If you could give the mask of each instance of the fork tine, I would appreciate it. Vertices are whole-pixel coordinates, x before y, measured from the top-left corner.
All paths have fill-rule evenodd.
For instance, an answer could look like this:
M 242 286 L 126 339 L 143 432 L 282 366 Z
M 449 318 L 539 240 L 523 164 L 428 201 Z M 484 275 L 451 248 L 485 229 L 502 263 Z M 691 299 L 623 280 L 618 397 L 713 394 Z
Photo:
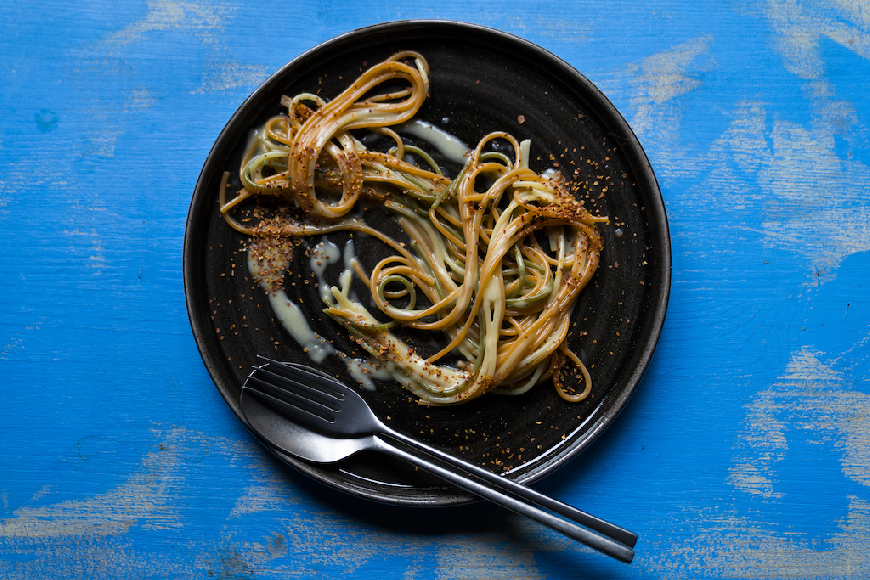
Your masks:
M 251 382 L 261 382 L 257 379 L 250 376 L 243 389 L 243 394 L 246 393 L 250 396 L 261 401 L 261 403 L 269 407 L 293 420 L 299 421 L 302 424 L 308 425 L 316 429 L 329 424 L 328 419 L 317 413 L 310 411 L 299 406 L 274 397 L 251 386 Z
M 349 396 L 353 396 L 354 392 L 345 385 L 321 370 L 292 363 L 275 361 L 257 354 L 260 359 L 270 363 L 263 367 L 286 378 L 303 384 L 312 389 L 318 390 L 327 395 L 337 400 L 342 400 Z
M 310 423 L 314 421 L 318 423 L 326 422 L 331 424 L 335 419 L 335 414 L 339 409 L 337 402 L 325 400 L 318 391 L 307 388 L 303 385 L 259 367 L 248 378 L 244 386 L 248 391 L 265 399 L 264 402 L 269 403 L 290 414 L 294 417 Z
M 274 368 L 269 364 L 268 366 L 260 367 L 255 372 L 259 373 L 264 381 L 270 382 L 275 389 L 287 391 L 336 412 L 340 409 L 340 402 L 344 397 L 337 393 L 327 391 L 307 380 L 305 376 L 300 376 L 292 372 L 287 372 L 287 369 Z
M 305 410 L 327 421 L 322 420 L 314 426 L 320 430 L 333 436 L 359 436 L 372 434 L 381 429 L 382 425 L 363 398 L 352 389 L 319 369 L 287 362 L 277 362 L 258 355 L 266 364 L 255 369 L 251 376 L 272 384 L 268 394 L 275 398 L 282 398 L 288 403 L 294 406 L 304 406 Z

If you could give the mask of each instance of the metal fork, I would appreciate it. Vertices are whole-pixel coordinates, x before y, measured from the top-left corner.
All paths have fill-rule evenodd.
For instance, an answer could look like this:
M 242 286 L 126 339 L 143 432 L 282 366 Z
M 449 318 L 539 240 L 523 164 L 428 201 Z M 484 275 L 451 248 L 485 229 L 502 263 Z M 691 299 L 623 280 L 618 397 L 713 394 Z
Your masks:
M 624 562 L 632 562 L 637 535 L 504 477 L 494 474 L 391 429 L 380 421 L 357 393 L 324 372 L 307 366 L 259 357 L 266 363 L 254 370 L 243 385 L 242 396 L 250 395 L 289 418 L 329 437 L 309 438 L 309 444 L 350 446 L 350 453 L 346 453 L 333 449 L 324 456 L 336 460 L 365 447 L 390 452 L 480 497 L 490 500 Z M 451 469 L 382 442 L 378 435 L 383 435 L 421 451 L 426 455 L 447 464 Z M 280 438 L 273 423 L 270 428 L 274 439 Z

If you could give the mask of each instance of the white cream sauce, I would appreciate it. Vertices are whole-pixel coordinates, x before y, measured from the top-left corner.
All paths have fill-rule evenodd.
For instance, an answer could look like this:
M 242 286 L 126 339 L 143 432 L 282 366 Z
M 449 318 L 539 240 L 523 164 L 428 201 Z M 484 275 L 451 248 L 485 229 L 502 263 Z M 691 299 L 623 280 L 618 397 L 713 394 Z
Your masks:
M 298 305 L 282 290 L 275 290 L 276 281 L 271 276 L 283 275 L 288 263 L 281 264 L 282 267 L 272 269 L 275 274 L 270 275 L 261 269 L 258 261 L 251 258 L 249 252 L 248 268 L 252 277 L 267 291 L 270 305 L 278 320 L 291 336 L 304 350 L 313 362 L 320 363 L 330 354 L 337 352 L 328 341 L 311 330 L 304 313 Z
M 331 343 L 311 329 L 305 311 L 282 290 L 275 290 L 276 283 L 275 276 L 282 276 L 289 263 L 282 263 L 272 269 L 273 275 L 261 268 L 257 260 L 251 259 L 249 253 L 248 268 L 251 276 L 267 291 L 270 305 L 277 319 L 294 340 L 300 345 L 313 363 L 322 363 L 329 354 L 336 354 L 346 366 L 350 375 L 366 390 L 376 390 L 373 380 L 389 380 L 395 378 L 390 365 L 386 366 L 369 360 L 351 358 L 335 349 Z M 353 273 L 353 263 L 356 259 L 354 241 L 349 239 L 342 251 L 332 242 L 325 238 L 313 248 L 310 258 L 310 266 L 317 279 L 321 296 L 332 298 L 331 286 L 325 279 L 325 272 L 328 265 L 335 264 L 342 258 L 344 267 L 340 277 L 340 283 L 344 292 L 348 289 Z
M 348 357 L 342 357 L 346 365 L 351 376 L 362 386 L 368 390 L 372 391 L 377 390 L 372 379 L 387 380 L 395 379 L 395 375 L 388 366 L 363 359 L 351 359 Z
M 269 293 L 269 301 L 276 316 L 282 325 L 301 346 L 313 362 L 320 363 L 329 355 L 337 352 L 327 340 L 311 330 L 306 319 L 306 315 L 296 303 L 291 300 L 283 290 Z
M 324 276 L 327 266 L 333 264 L 337 263 L 341 255 L 339 248 L 332 242 L 325 238 L 315 246 L 310 256 L 310 265 L 311 269 L 315 274 L 322 299 L 326 300 L 331 298 L 331 294 L 330 285 L 326 283 Z
M 398 131 L 418 137 L 425 140 L 432 145 L 442 154 L 451 161 L 464 165 L 466 160 L 466 156 L 470 149 L 467 145 L 458 138 L 451 134 L 430 123 L 415 119 L 397 127 Z

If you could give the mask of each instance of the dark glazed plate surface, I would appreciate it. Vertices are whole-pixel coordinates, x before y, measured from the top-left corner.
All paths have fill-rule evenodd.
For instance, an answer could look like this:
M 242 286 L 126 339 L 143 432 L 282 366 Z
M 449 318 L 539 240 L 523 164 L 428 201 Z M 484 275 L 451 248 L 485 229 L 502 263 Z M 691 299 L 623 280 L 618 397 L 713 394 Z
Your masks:
M 541 385 L 518 397 L 489 395 L 458 407 L 430 408 L 418 406 L 398 385 L 381 383 L 375 392 L 362 392 L 377 413 L 395 428 L 478 464 L 528 483 L 554 470 L 590 444 L 625 406 L 650 361 L 663 324 L 670 285 L 670 242 L 664 205 L 652 170 L 634 134 L 614 107 L 586 78 L 547 51 L 508 34 L 468 24 L 438 21 L 405 21 L 369 27 L 335 38 L 298 57 L 272 76 L 244 102 L 222 131 L 205 163 L 192 198 L 185 235 L 184 275 L 187 304 L 193 332 L 207 369 L 230 407 L 239 417 L 239 392 L 259 353 L 279 359 L 311 363 L 273 316 L 266 296 L 248 276 L 243 236 L 228 228 L 219 215 L 217 197 L 222 173 L 228 170 L 237 181 L 239 161 L 250 131 L 280 111 L 280 96 L 315 91 L 328 100 L 336 96 L 366 68 L 400 50 L 418 50 L 430 63 L 431 95 L 416 117 L 433 123 L 473 146 L 486 134 L 499 129 L 532 141 L 532 168 L 540 172 L 557 162 L 564 175 L 586 186 L 587 207 L 595 214 L 609 216 L 612 223 L 601 227 L 604 244 L 601 264 L 590 285 L 582 292 L 575 310 L 576 327 L 569 343 L 590 369 L 594 384 L 592 397 L 576 405 L 561 400 L 551 385 Z M 449 505 L 472 499 L 379 454 L 361 454 L 334 465 L 313 465 L 279 453 L 282 459 L 317 480 L 358 496 L 403 505 Z M 346 353 L 358 352 L 341 329 L 321 313 L 316 288 L 302 283 L 288 286 L 290 297 L 308 306 L 311 328 Z M 342 362 L 333 354 L 320 367 L 354 385 Z M 310 277 L 303 247 L 299 249 L 289 279 Z M 356 239 L 358 256 L 366 254 L 365 239 Z

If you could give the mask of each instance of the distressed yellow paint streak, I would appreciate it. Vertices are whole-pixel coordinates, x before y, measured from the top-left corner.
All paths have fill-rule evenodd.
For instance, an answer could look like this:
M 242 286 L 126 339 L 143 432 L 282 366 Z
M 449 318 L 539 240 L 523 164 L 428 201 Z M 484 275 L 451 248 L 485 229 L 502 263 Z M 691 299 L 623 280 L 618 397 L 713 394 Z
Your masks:
M 870 569 L 865 547 L 870 544 L 870 504 L 861 498 L 849 497 L 849 516 L 839 523 L 839 532 L 822 542 L 807 542 L 782 536 L 745 517 L 709 515 L 708 525 L 716 526 L 716 532 L 701 532 L 694 536 L 691 545 L 680 546 L 672 552 L 671 557 L 659 560 L 653 567 L 670 572 L 680 571 L 679 577 L 719 577 L 752 579 L 761 578 L 849 578 L 865 577 Z
M 240 518 L 252 514 L 264 512 L 286 510 L 291 504 L 284 494 L 278 492 L 283 483 L 276 478 L 269 478 L 264 481 L 259 481 L 255 484 L 248 486 L 238 498 L 230 514 L 230 518 Z
M 95 274 L 100 274 L 107 265 L 107 261 L 103 252 L 103 244 L 101 236 L 95 231 L 87 232 L 79 230 L 64 230 L 63 232 L 70 240 L 73 250 L 80 252 L 88 252 L 88 257 L 85 263 L 88 267 L 92 268 Z M 106 207 L 95 206 L 86 208 L 90 211 L 105 211 Z
M 36 320 L 29 324 L 25 325 L 23 330 L 16 333 L 6 339 L 7 341 L 4 345 L 0 346 L 0 360 L 8 359 L 12 353 L 22 348 L 31 332 L 39 330 L 41 326 L 45 321 L 45 317 L 41 316 Z
M 773 40 L 784 67 L 801 81 L 811 113 L 802 122 L 772 116 L 763 102 L 739 101 L 728 113 L 732 119 L 729 127 L 714 143 L 702 164 L 696 157 L 686 158 L 674 133 L 681 121 L 677 97 L 698 86 L 697 72 L 704 70 L 705 37 L 686 44 L 673 51 L 673 62 L 653 57 L 636 68 L 636 118 L 633 124 L 643 140 L 667 149 L 667 161 L 656 168 L 661 175 L 683 180 L 704 168 L 703 181 L 693 189 L 699 192 L 698 200 L 715 199 L 715 211 L 738 212 L 751 207 L 761 218 L 759 233 L 765 247 L 794 252 L 806 259 L 806 285 L 813 286 L 835 278 L 838 266 L 848 255 L 870 250 L 870 210 L 864 202 L 870 186 L 870 168 L 855 158 L 838 154 L 837 141 L 860 138 L 864 130 L 854 104 L 838 97 L 834 85 L 829 81 L 820 43 L 825 38 L 841 44 L 862 58 L 870 59 L 870 35 L 867 31 L 868 3 L 843 0 L 832 7 L 828 3 L 773 0 L 745 5 L 747 15 L 763 17 L 770 26 Z M 657 88 L 654 74 L 658 69 L 666 80 Z
M 770 144 L 768 134 L 766 112 L 762 104 L 751 101 L 741 101 L 736 104 L 733 114 L 733 119 L 729 127 L 712 149 L 711 158 L 721 159 L 723 153 L 728 153 L 735 164 L 743 171 L 749 174 L 757 173 L 760 169 L 766 165 L 766 161 L 769 157 Z M 732 192 L 740 195 L 741 191 Z
M 753 456 L 739 456 L 731 470 L 731 482 L 739 489 L 752 493 L 758 492 L 754 487 L 743 485 L 743 474 L 750 480 L 762 478 L 775 488 L 775 462 L 784 458 L 788 450 L 787 439 L 805 431 L 818 442 L 830 444 L 841 451 L 840 463 L 845 476 L 862 485 L 870 486 L 870 395 L 850 389 L 844 376 L 828 367 L 821 361 L 822 353 L 803 349 L 794 354 L 780 381 L 758 394 L 747 407 L 747 424 L 740 441 Z M 768 497 L 782 497 L 771 489 Z
M 589 19 L 579 18 L 554 18 L 552 11 L 545 8 L 542 10 L 529 13 L 519 16 L 512 16 L 508 14 L 502 14 L 503 21 L 498 23 L 491 22 L 489 25 L 504 29 L 509 29 L 521 31 L 525 34 L 533 33 L 554 42 L 561 43 L 581 44 L 591 41 L 590 31 L 591 27 Z M 436 13 L 435 18 L 444 17 Z
M 776 35 L 777 46 L 787 69 L 801 78 L 810 79 L 823 77 L 825 66 L 819 52 L 819 40 L 827 38 L 851 50 L 863 58 L 870 58 L 870 35 L 868 31 L 868 6 L 866 1 L 854 0 L 840 0 L 829 2 L 824 0 L 800 2 L 792 0 L 770 0 L 763 4 L 753 4 L 753 10 L 760 9 Z
M 159 0 L 148 2 L 148 11 L 143 19 L 129 24 L 106 38 L 105 44 L 114 50 L 145 39 L 151 32 L 184 30 L 194 35 L 203 43 L 218 43 L 218 34 L 223 28 L 226 8 L 212 3 L 183 2 Z
M 406 564 L 404 578 L 427 577 L 474 579 L 495 577 L 541 579 L 535 560 L 535 552 L 588 552 L 592 551 L 522 518 L 499 513 L 512 529 L 462 534 L 462 521 L 446 533 L 433 533 L 409 524 L 368 521 L 353 509 L 337 509 L 333 503 L 316 501 L 299 490 L 252 438 L 239 441 L 208 437 L 185 428 L 153 428 L 154 446 L 143 455 L 137 469 L 122 484 L 102 494 L 41 506 L 16 508 L 11 517 L 0 519 L 0 543 L 29 546 L 30 553 L 44 556 L 21 565 L 20 573 L 41 578 L 62 568 L 67 576 L 87 575 L 87 570 L 101 570 L 106 575 L 139 577 L 143 574 L 171 577 L 193 573 L 218 577 L 239 577 L 270 570 L 310 577 L 325 569 L 343 571 L 346 576 L 369 565 L 380 565 L 385 557 L 399 556 Z M 210 476 L 215 466 L 227 464 L 226 492 L 239 494 L 225 520 L 211 518 L 213 528 L 204 538 L 215 544 L 203 547 L 191 570 L 178 571 L 173 563 L 138 560 L 117 549 L 129 543 L 131 528 L 158 531 L 173 529 L 175 534 L 185 534 L 185 527 L 200 525 L 186 519 L 179 501 L 186 493 L 197 494 L 197 478 Z M 57 489 L 44 487 L 36 491 L 32 501 L 49 501 Z M 209 454 L 218 456 L 198 474 L 197 468 Z
M 157 102 L 157 98 L 152 92 L 145 88 L 137 88 L 129 91 L 123 101 L 124 105 L 124 113 L 138 113 L 147 110 Z
M 153 106 L 157 101 L 156 97 L 147 89 L 139 87 L 127 91 L 120 103 L 114 102 L 110 105 L 99 104 L 84 111 L 90 122 L 100 129 L 87 132 L 85 143 L 82 147 L 85 157 L 93 157 L 112 158 L 115 154 L 115 147 L 119 139 L 126 131 L 121 125 L 133 115 L 139 114 Z
M 515 549 L 507 550 L 503 544 L 499 545 L 498 539 L 493 537 L 491 542 L 482 542 L 479 536 L 458 539 L 459 543 L 451 539 L 448 546 L 440 545 L 434 550 L 434 555 L 443 571 L 441 578 L 463 580 L 480 580 L 493 578 L 537 580 L 547 578 L 537 568 L 533 552 Z
M 634 113 L 631 123 L 633 129 L 644 142 L 664 132 L 675 134 L 679 126 L 680 114 L 679 109 L 668 103 L 676 98 L 697 88 L 701 83 L 697 73 L 703 70 L 709 70 L 711 64 L 706 60 L 699 62 L 701 57 L 708 53 L 712 38 L 708 36 L 703 36 L 681 44 L 669 50 L 647 57 L 638 65 L 629 66 L 628 72 L 634 91 L 631 101 Z
M 0 175 L 0 212 L 10 205 L 15 203 L 22 194 L 26 196 L 31 190 L 44 191 L 49 190 L 56 191 L 65 189 L 69 184 L 70 173 L 57 166 L 47 165 L 39 171 L 34 171 L 33 159 L 26 157 L 6 165 Z
M 463 528 L 461 521 L 448 533 L 435 534 L 426 532 L 426 517 L 422 516 L 417 526 L 397 522 L 396 527 L 384 527 L 353 514 L 335 510 L 330 503 L 299 503 L 287 481 L 273 475 L 266 470 L 250 480 L 237 502 L 221 533 L 236 549 L 243 551 L 247 563 L 254 569 L 274 568 L 283 546 L 290 546 L 296 563 L 302 563 L 308 568 L 295 570 L 300 575 L 326 568 L 343 571 L 346 576 L 373 563 L 380 563 L 384 557 L 400 556 L 406 564 L 405 578 L 412 579 L 419 575 L 448 579 L 523 578 L 532 580 L 546 577 L 537 568 L 535 553 L 543 551 L 573 552 L 590 550 L 518 516 L 510 519 L 511 530 L 459 533 Z M 250 519 L 270 522 L 267 533 L 252 533 Z
M 239 87 L 255 87 L 267 78 L 268 74 L 266 67 L 259 65 L 248 65 L 230 61 L 213 63 L 206 66 L 201 86 L 191 93 L 203 93 L 221 91 Z
M 149 452 L 143 454 L 137 469 L 123 483 L 104 493 L 37 507 L 22 507 L 14 510 L 11 517 L 0 519 L 0 544 L 14 547 L 31 556 L 15 564 L 16 577 L 131 577 L 246 577 L 253 572 L 252 564 L 260 562 L 268 570 L 268 561 L 287 556 L 290 539 L 279 531 L 263 533 L 261 542 L 247 542 L 253 537 L 251 523 L 239 517 L 229 517 L 226 521 L 240 523 L 245 541 L 237 543 L 230 533 L 221 533 L 218 524 L 204 534 L 196 517 L 189 521 L 183 511 L 187 494 L 196 496 L 201 493 L 200 480 L 207 476 L 214 483 L 213 470 L 226 465 L 223 472 L 236 474 L 222 481 L 229 495 L 237 491 L 239 474 L 258 483 L 262 487 L 270 486 L 277 500 L 269 505 L 282 515 L 297 501 L 286 481 L 276 473 L 273 462 L 267 461 L 261 447 L 252 439 L 234 440 L 211 436 L 183 428 L 157 426 L 151 430 L 154 443 Z M 128 535 L 132 529 L 156 532 L 158 539 L 164 534 L 185 536 L 189 526 L 191 538 L 200 538 L 196 550 L 201 550 L 192 571 L 189 562 L 153 558 L 128 548 L 143 537 Z M 31 500 L 45 502 L 58 492 L 69 492 L 53 486 L 38 489 Z M 247 493 L 248 499 L 240 497 L 236 505 L 242 505 L 257 493 Z M 8 513 L 9 499 L 1 494 L 4 510 Z M 253 509 L 236 510 L 236 516 L 258 511 Z M 287 564 L 287 570 L 295 572 L 295 560 Z M 202 461 L 211 454 L 216 456 L 212 462 Z M 293 539 L 301 542 L 305 535 Z
M 803 348 L 795 352 L 779 380 L 756 395 L 746 407 L 746 424 L 738 437 L 737 452 L 729 472 L 728 482 L 741 492 L 761 497 L 765 503 L 774 504 L 787 501 L 781 491 L 777 463 L 789 453 L 788 441 L 798 438 L 829 447 L 838 453 L 843 476 L 863 486 L 870 486 L 870 396 L 853 388 L 846 376 L 826 364 L 824 352 Z M 870 571 L 870 556 L 866 549 L 870 542 L 870 496 L 847 495 L 847 515 L 835 523 L 836 531 L 826 538 L 809 540 L 773 529 L 749 516 L 707 509 L 692 545 L 676 547 L 667 558 L 656 564 L 662 569 L 711 573 L 734 578 L 770 578 L 865 577 Z
M 176 512 L 177 488 L 184 478 L 191 461 L 197 461 L 214 446 L 197 433 L 181 428 L 154 431 L 157 442 L 153 450 L 142 457 L 139 470 L 131 474 L 125 483 L 102 494 L 38 507 L 25 506 L 15 510 L 12 517 L 0 520 L 0 539 L 59 538 L 70 536 L 95 537 L 122 534 L 135 524 L 147 529 L 162 529 L 182 526 Z M 224 453 L 237 454 L 246 450 L 238 444 L 223 441 Z M 34 495 L 34 500 L 49 493 L 44 486 Z
M 656 165 L 656 173 L 665 181 L 670 178 L 685 180 L 686 171 L 697 171 L 697 155 L 683 146 L 680 131 L 683 115 L 682 97 L 698 89 L 702 82 L 702 74 L 713 69 L 716 65 L 709 53 L 713 40 L 712 36 L 704 35 L 677 45 L 670 49 L 645 58 L 638 63 L 627 67 L 626 72 L 631 89 L 630 108 L 627 117 L 633 130 L 648 151 L 663 151 L 666 160 Z
M 870 249 L 870 208 L 855 203 L 855 199 L 861 199 L 870 185 L 870 174 L 864 166 L 855 160 L 851 162 L 840 159 L 835 152 L 835 138 L 826 124 L 809 128 L 791 122 L 776 121 L 771 136 L 771 149 L 766 167 L 759 172 L 759 182 L 768 197 L 763 228 L 766 244 L 793 249 L 803 253 L 816 274 L 808 283 L 813 284 L 832 278 L 830 274 L 849 255 Z M 813 227 L 807 227 L 807 222 L 812 222 Z
M 775 193 L 784 204 L 771 205 L 771 216 L 765 226 L 768 230 L 767 242 L 777 246 L 805 247 L 819 281 L 848 255 L 870 249 L 870 210 L 866 206 L 856 209 L 852 199 L 863 196 L 870 184 L 867 167 L 856 161 L 837 158 L 834 144 L 836 135 L 847 135 L 858 120 L 854 104 L 837 98 L 836 90 L 826 76 L 826 67 L 820 47 L 821 40 L 827 39 L 839 44 L 865 59 L 870 59 L 870 40 L 867 1 L 840 0 L 832 6 L 827 2 L 769 0 L 758 7 L 771 28 L 785 68 L 804 82 L 805 92 L 814 111 L 810 126 L 800 126 L 780 121 L 774 125 L 771 163 L 761 182 L 767 191 Z M 809 228 L 800 226 L 809 216 L 818 227 Z
M 43 507 L 22 507 L 14 512 L 14 517 L 0 520 L 0 538 L 48 538 L 74 535 L 79 536 L 100 536 L 122 533 L 134 524 L 146 521 L 165 526 L 174 525 L 170 500 L 167 490 L 173 468 L 178 460 L 177 453 L 156 451 L 146 455 L 142 462 L 143 471 L 132 475 L 126 483 L 104 494 L 83 499 L 66 501 Z
M 217 51 L 228 19 L 234 9 L 219 3 L 187 2 L 158 0 L 149 2 L 145 16 L 100 39 L 87 53 L 100 56 L 77 63 L 71 74 L 93 78 L 108 77 L 123 78 L 128 76 L 131 66 L 129 54 L 136 45 L 152 42 L 156 34 L 171 32 L 185 39 L 193 38 Z M 154 105 L 158 100 L 147 87 L 138 86 L 128 89 L 123 99 L 108 101 L 100 99 L 86 99 L 91 104 L 88 109 L 81 111 L 96 129 L 84 132 L 87 140 L 81 145 L 83 157 L 114 158 L 116 144 L 126 131 L 124 122 Z
M 730 469 L 729 483 L 746 492 L 759 495 L 766 498 L 782 497 L 782 494 L 774 490 L 774 482 L 765 473 L 771 469 L 767 464 L 772 458 L 767 457 L 760 460 L 765 462 L 764 468 L 760 468 L 756 463 L 746 462 L 735 465 Z
M 36 501 L 49 494 L 51 489 L 51 485 L 44 485 L 31 497 L 31 501 Z
M 870 208 L 860 202 L 870 186 L 870 170 L 858 161 L 840 159 L 831 123 L 802 124 L 785 120 L 772 120 L 762 103 L 745 101 L 736 104 L 729 127 L 711 148 L 708 163 L 710 172 L 698 189 L 708 195 L 709 191 L 721 192 L 715 199 L 719 208 L 735 211 L 751 207 L 762 215 L 760 233 L 763 245 L 797 253 L 806 258 L 807 285 L 817 285 L 833 278 L 840 263 L 851 254 L 870 250 Z M 747 186 L 746 179 L 755 180 Z

